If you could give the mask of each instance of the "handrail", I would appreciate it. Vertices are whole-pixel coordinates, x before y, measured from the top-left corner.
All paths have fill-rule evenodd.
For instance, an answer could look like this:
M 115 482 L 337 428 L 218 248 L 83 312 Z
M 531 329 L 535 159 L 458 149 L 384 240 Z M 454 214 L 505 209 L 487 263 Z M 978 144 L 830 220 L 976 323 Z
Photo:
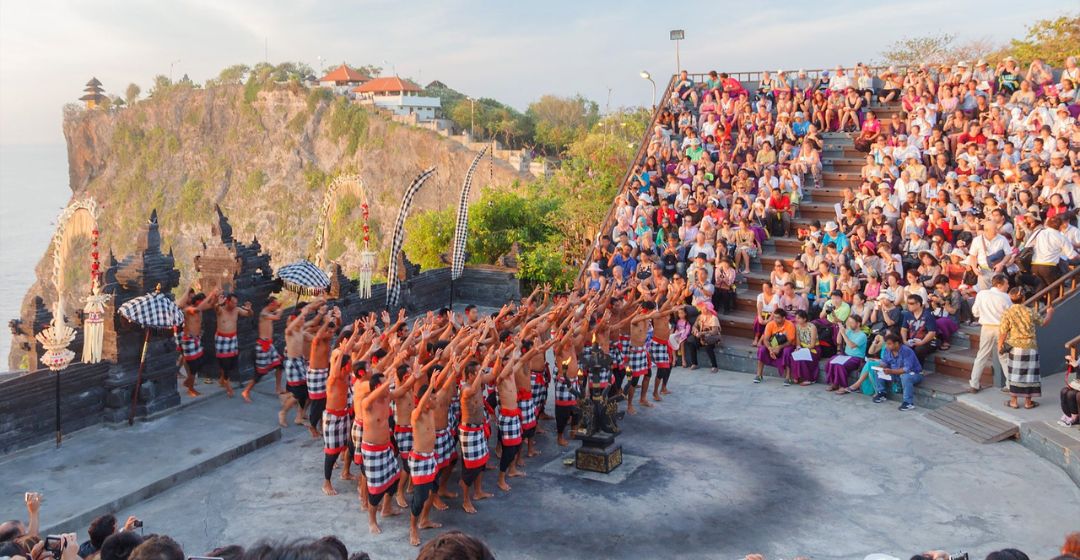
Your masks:
M 731 77 L 741 82 L 755 82 L 760 80 L 762 74 L 766 72 L 774 76 L 778 73 L 774 71 L 760 70 L 758 71 L 726 72 L 730 78 Z M 881 66 L 864 66 L 871 71 L 873 78 L 878 79 L 881 71 L 891 67 L 895 69 L 898 74 L 902 74 L 906 72 L 909 67 L 904 65 L 883 65 Z M 820 76 L 821 72 L 828 71 L 835 71 L 835 68 L 824 68 L 820 69 L 802 69 L 807 75 L 807 77 L 812 79 Z M 688 73 L 688 77 L 697 83 L 704 81 L 708 77 L 708 73 Z M 796 77 L 799 70 L 783 69 L 788 78 Z M 855 70 L 855 66 L 849 67 L 840 67 L 846 72 L 851 72 Z
M 606 215 L 600 226 L 594 243 L 598 241 L 605 231 L 610 230 L 613 226 L 615 207 L 615 200 L 622 195 L 631 178 L 635 166 L 642 161 L 649 145 L 648 140 L 655 126 L 664 105 L 674 87 L 677 75 L 672 75 L 662 96 L 658 100 L 658 105 L 654 107 L 652 116 L 643 134 L 639 147 L 617 187 L 617 191 Z M 586 249 L 590 254 L 583 261 L 575 285 L 582 286 L 587 273 L 587 269 L 591 261 L 591 251 L 595 247 L 591 246 Z
M 1078 360 L 1078 352 L 1080 352 L 1080 335 L 1065 343 L 1064 346 L 1069 352 L 1069 365 L 1077 364 Z
M 1037 313 L 1042 305 L 1051 306 L 1062 301 L 1076 292 L 1078 284 L 1080 284 L 1080 266 L 1076 266 L 1057 280 L 1036 293 L 1027 299 L 1023 304 L 1033 307 Z

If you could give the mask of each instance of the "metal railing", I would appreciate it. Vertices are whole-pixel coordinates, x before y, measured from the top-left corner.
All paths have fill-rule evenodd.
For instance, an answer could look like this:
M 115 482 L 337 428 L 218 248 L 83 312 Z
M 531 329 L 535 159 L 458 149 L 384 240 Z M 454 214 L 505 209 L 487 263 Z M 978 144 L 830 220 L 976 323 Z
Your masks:
M 1045 307 L 1056 305 L 1076 293 L 1078 284 L 1080 284 L 1080 265 L 1072 269 L 1060 278 L 1036 293 L 1027 299 L 1024 304 L 1030 306 L 1038 312 L 1042 312 Z M 1075 338 L 1072 342 L 1076 342 Z
M 616 204 L 615 200 L 624 193 L 632 175 L 635 166 L 642 162 L 649 145 L 648 141 L 653 131 L 665 102 L 670 96 L 675 84 L 676 75 L 672 75 L 664 91 L 663 96 L 658 98 L 658 105 L 653 108 L 653 113 L 640 141 L 639 147 L 617 187 L 617 191 L 610 207 L 598 230 L 594 244 L 585 249 L 589 254 L 584 258 L 575 285 L 582 286 L 587 273 L 587 269 L 591 261 L 591 252 L 605 231 L 610 231 L 614 225 Z

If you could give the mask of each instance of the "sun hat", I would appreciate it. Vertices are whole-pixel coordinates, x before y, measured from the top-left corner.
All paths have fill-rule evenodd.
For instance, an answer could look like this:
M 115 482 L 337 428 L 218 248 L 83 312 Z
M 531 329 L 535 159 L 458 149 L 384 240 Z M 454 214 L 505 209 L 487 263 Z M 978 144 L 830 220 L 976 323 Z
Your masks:
M 590 271 L 601 272 L 602 270 L 600 266 L 597 262 L 592 262 L 589 267 L 588 270 Z
M 838 226 L 836 222 L 832 221 L 828 221 L 825 226 L 824 229 L 827 233 L 828 232 L 834 231 L 838 229 Z

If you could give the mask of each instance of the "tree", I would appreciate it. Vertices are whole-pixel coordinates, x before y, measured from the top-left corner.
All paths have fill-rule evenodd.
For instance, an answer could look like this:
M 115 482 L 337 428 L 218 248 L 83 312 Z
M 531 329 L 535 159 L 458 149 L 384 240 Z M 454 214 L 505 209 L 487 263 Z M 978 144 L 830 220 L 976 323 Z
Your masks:
M 1004 52 L 1014 57 L 1022 64 L 1026 64 L 1037 58 L 1053 66 L 1061 67 L 1068 56 L 1075 55 L 1080 49 L 1080 14 L 1064 15 L 1054 19 L 1039 20 L 1027 28 L 1027 34 L 1024 40 L 1013 39 Z
M 586 133 L 598 119 L 599 113 L 598 105 L 579 95 L 567 98 L 550 95 L 545 95 L 528 106 L 527 113 L 535 124 L 535 141 L 556 153 L 561 153 L 574 141 Z
M 157 97 L 166 93 L 172 88 L 173 84 L 171 80 L 166 75 L 156 75 L 153 81 L 153 85 L 149 93 L 150 97 Z
M 403 249 L 410 261 L 416 263 L 423 269 L 439 268 L 445 265 L 440 258 L 441 254 L 448 252 L 454 235 L 456 207 L 450 207 L 439 210 L 429 210 L 410 216 L 406 222 L 406 234 Z
M 215 80 L 208 80 L 208 86 L 210 81 L 217 85 L 233 85 L 242 83 L 246 74 L 250 71 L 250 66 L 243 64 L 235 64 L 223 69 Z
M 990 39 L 980 38 L 956 45 L 956 36 L 948 33 L 941 33 L 917 37 L 906 38 L 895 42 L 881 53 L 883 64 L 905 66 L 918 65 L 923 63 L 932 64 L 952 63 L 961 60 L 973 60 L 986 57 L 994 51 L 994 47 Z
M 125 97 L 126 101 L 129 106 L 134 104 L 137 100 L 141 92 L 141 88 L 135 83 L 130 83 L 127 87 L 125 91 Z

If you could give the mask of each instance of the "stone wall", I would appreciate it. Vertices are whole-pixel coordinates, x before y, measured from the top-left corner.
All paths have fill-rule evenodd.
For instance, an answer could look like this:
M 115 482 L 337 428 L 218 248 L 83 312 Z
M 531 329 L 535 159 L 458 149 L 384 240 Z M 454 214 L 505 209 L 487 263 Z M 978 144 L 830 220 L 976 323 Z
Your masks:
M 0 454 L 50 439 L 55 432 L 56 416 L 56 374 L 48 370 L 39 370 L 8 379 L 0 383 Z M 108 363 L 92 364 L 76 364 L 61 372 L 60 387 L 61 416 L 64 432 L 71 432 L 100 422 L 104 408 L 106 389 L 104 381 L 110 367 Z
M 92 365 L 77 363 L 62 372 L 61 406 L 65 433 L 100 423 L 126 423 L 130 408 L 145 331 L 115 315 L 115 308 L 146 288 L 150 290 L 161 280 L 164 290 L 176 284 L 171 259 L 156 252 L 156 229 L 151 225 L 142 230 L 151 245 L 138 256 L 113 263 L 106 275 L 107 285 L 117 301 L 108 311 L 116 320 L 107 322 L 105 362 Z M 38 370 L 0 380 L 0 454 L 52 439 L 55 429 L 55 375 L 47 370 Z M 147 348 L 147 361 L 136 409 L 136 418 L 145 418 L 180 405 L 177 381 L 178 356 L 171 331 L 151 331 Z M 513 269 L 491 266 L 466 267 L 461 278 L 453 282 L 454 304 L 500 305 L 511 299 L 521 298 L 520 287 Z M 410 316 L 451 305 L 450 268 L 425 271 L 404 281 L 401 301 Z M 247 245 L 234 242 L 243 264 L 234 284 L 241 301 L 252 299 L 257 313 L 272 290 L 276 289 L 267 257 L 261 253 L 257 240 Z M 373 285 L 371 298 L 359 298 L 356 283 L 336 273 L 337 296 L 332 302 L 341 307 L 346 320 L 385 309 L 386 284 Z M 257 318 L 241 318 L 238 325 L 241 347 L 237 382 L 253 376 Z M 213 312 L 206 312 L 203 331 L 209 335 L 205 351 L 212 356 Z M 277 346 L 281 349 L 285 320 L 275 325 Z M 290 294 L 282 293 L 285 305 L 291 305 Z M 221 237 L 231 239 L 226 229 Z M 48 322 L 47 314 L 39 320 Z

